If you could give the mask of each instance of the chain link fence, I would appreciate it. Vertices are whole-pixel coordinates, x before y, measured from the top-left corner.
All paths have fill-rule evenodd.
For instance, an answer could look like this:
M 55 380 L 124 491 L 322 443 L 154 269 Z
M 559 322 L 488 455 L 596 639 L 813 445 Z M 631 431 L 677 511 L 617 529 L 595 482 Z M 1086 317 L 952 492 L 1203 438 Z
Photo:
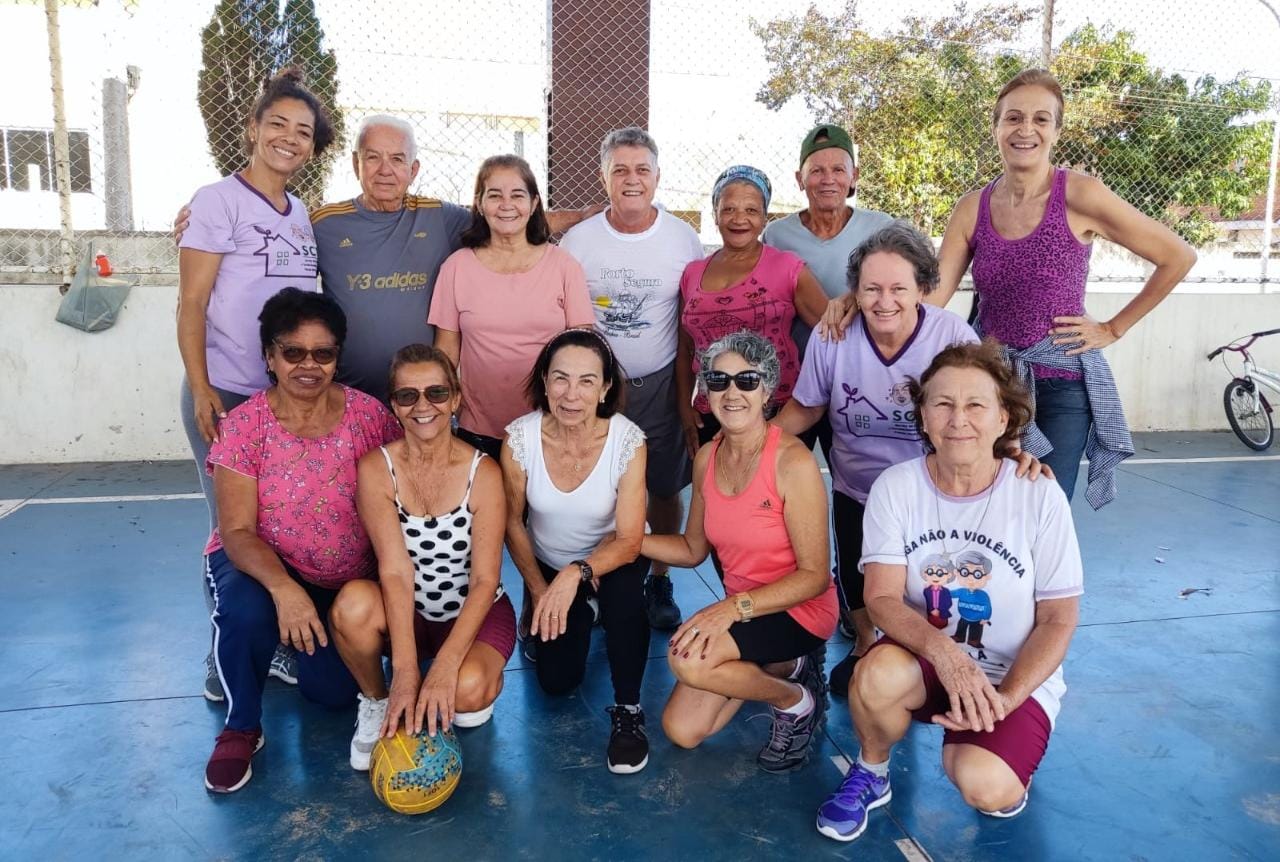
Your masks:
M 575 208 L 600 202 L 598 141 L 612 127 L 646 121 L 661 147 L 660 202 L 692 223 L 708 246 L 719 242 L 710 211 L 710 184 L 731 163 L 752 163 L 772 177 L 776 215 L 805 206 L 795 179 L 800 138 L 817 120 L 848 125 L 861 147 L 858 205 L 890 211 L 940 236 L 956 198 L 1000 173 L 989 114 L 999 85 L 1023 66 L 1049 63 L 1067 89 L 1067 118 L 1056 161 L 1097 175 L 1138 208 L 1167 222 L 1202 250 L 1191 280 L 1258 283 L 1271 245 L 1271 282 L 1280 278 L 1280 236 L 1266 230 L 1266 192 L 1276 170 L 1273 129 L 1280 109 L 1280 21 L 1268 0 L 1221 0 L 1211 19 L 1197 0 L 1055 0 L 952 8 L 924 0 L 808 3 L 797 0 L 480 0 L 467 4 L 405 0 L 182 0 L 0 0 L 1 67 L 13 85 L 0 110 L 0 281 L 62 282 L 70 259 L 92 241 L 118 272 L 172 284 L 177 260 L 169 234 L 174 214 L 194 189 L 238 167 L 244 120 L 265 76 L 285 63 L 299 63 L 339 120 L 343 136 L 295 189 L 311 206 L 359 194 L 349 155 L 356 127 L 370 113 L 403 115 L 417 130 L 421 169 L 412 192 L 468 204 L 477 166 L 489 154 L 514 151 L 529 160 L 553 208 Z M 1094 254 L 1093 277 L 1130 282 L 1144 277 L 1140 261 L 1104 247 Z M 65 122 L 56 122 L 54 90 L 60 91 Z M 51 61 L 62 70 L 51 88 Z

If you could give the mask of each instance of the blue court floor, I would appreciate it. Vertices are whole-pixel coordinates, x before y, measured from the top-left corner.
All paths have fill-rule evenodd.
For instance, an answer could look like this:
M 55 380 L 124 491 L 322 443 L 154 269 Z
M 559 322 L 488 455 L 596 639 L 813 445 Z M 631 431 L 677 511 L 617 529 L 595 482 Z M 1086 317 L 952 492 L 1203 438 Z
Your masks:
M 941 773 L 938 729 L 916 726 L 894 753 L 892 804 L 873 813 L 866 835 L 848 846 L 829 841 L 813 830 L 814 813 L 856 751 L 846 706 L 836 703 L 808 766 L 782 777 L 762 773 L 753 760 L 770 727 L 763 708 L 748 708 L 704 748 L 690 753 L 667 744 L 657 719 L 672 682 L 664 657 L 665 636 L 655 633 L 643 697 L 653 747 L 649 767 L 635 776 L 613 776 L 603 767 L 610 693 L 602 643 L 597 643 L 585 686 L 569 698 L 543 696 L 523 658 L 513 657 L 493 722 L 462 734 L 465 770 L 454 798 L 434 813 L 407 818 L 384 810 L 346 759 L 353 715 L 326 712 L 272 679 L 266 699 L 265 748 L 255 760 L 252 783 L 231 797 L 214 798 L 203 790 L 202 769 L 224 715 L 200 696 L 209 625 L 200 593 L 200 557 L 208 518 L 189 463 L 0 466 L 0 859 L 585 859 L 1140 860 L 1280 860 L 1280 454 L 1254 456 L 1227 434 L 1139 434 L 1138 455 L 1123 467 L 1118 502 L 1094 514 L 1080 498 L 1074 508 L 1087 570 L 1082 620 L 1067 662 L 1068 695 L 1025 814 L 1011 821 L 992 821 L 967 809 Z M 676 573 L 677 601 L 688 613 L 713 599 L 718 582 L 710 566 Z M 838 635 L 828 646 L 829 664 L 849 649 Z

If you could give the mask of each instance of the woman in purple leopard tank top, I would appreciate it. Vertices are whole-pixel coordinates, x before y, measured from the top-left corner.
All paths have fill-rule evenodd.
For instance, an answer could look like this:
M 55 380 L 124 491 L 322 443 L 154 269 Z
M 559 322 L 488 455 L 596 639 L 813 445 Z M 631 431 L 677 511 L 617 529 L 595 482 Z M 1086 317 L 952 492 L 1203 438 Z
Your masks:
M 1069 498 L 1073 494 L 1080 456 L 1089 449 L 1091 493 L 1098 478 L 1115 492 L 1111 476 L 1095 477 L 1094 458 L 1110 451 L 1112 467 L 1133 451 L 1115 389 L 1100 351 L 1120 338 L 1168 295 L 1196 261 L 1195 251 L 1165 226 L 1139 212 L 1092 176 L 1053 166 L 1051 157 L 1062 128 L 1064 102 L 1060 84 L 1046 71 L 1029 68 L 1010 80 L 999 93 L 992 118 L 993 136 L 1003 162 L 1003 174 L 982 189 L 970 192 L 956 204 L 941 246 L 941 284 L 927 301 L 945 306 L 971 263 L 978 304 L 977 329 L 1007 346 L 1015 363 L 1025 363 L 1034 379 L 1035 425 L 1052 446 L 1052 453 L 1043 457 Z M 1156 267 L 1139 293 L 1112 319 L 1098 322 L 1087 314 L 1084 304 L 1089 258 L 1095 236 L 1119 244 Z M 1097 506 L 1111 498 L 1101 490 L 1089 500 Z

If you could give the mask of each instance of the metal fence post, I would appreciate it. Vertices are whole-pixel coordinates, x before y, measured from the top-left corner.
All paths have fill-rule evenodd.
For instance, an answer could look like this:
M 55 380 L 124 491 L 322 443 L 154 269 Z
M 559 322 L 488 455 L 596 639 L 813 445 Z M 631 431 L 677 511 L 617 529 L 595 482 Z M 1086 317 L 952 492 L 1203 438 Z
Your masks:
M 1273 130 L 1266 197 L 1264 205 L 1263 245 L 1261 252 L 1260 278 L 1263 292 L 1268 292 L 1268 270 L 1273 236 L 1274 224 L 1276 219 L 1275 204 L 1278 164 L 1280 160 L 1280 98 L 1277 98 L 1277 106 L 1272 118 Z
M 65 109 L 58 15 L 58 0 L 45 0 L 54 123 L 55 178 L 59 197 L 61 235 L 60 240 L 60 257 L 64 281 L 69 284 L 74 273 L 75 261 L 74 237 L 72 222 L 70 168 L 70 148 Z
M 1052 59 L 1053 19 L 1054 9 L 1054 0 L 1043 0 L 1042 40 L 1041 47 L 1041 67 L 1047 70 L 1050 66 Z

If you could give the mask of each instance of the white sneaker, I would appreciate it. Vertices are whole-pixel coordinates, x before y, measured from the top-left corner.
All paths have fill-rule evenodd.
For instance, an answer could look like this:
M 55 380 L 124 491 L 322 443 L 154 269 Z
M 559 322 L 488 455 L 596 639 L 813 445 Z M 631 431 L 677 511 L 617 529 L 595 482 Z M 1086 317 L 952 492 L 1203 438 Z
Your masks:
M 455 713 L 454 718 L 453 725 L 460 728 L 471 728 L 480 726 L 488 722 L 492 717 L 494 710 L 494 704 L 491 704 L 480 710 L 473 712 L 461 712 Z
M 371 753 L 378 740 L 385 717 L 388 702 L 387 698 L 378 699 L 368 698 L 361 693 L 358 697 L 356 728 L 350 744 L 350 765 L 354 770 L 367 771 L 370 767 Z

